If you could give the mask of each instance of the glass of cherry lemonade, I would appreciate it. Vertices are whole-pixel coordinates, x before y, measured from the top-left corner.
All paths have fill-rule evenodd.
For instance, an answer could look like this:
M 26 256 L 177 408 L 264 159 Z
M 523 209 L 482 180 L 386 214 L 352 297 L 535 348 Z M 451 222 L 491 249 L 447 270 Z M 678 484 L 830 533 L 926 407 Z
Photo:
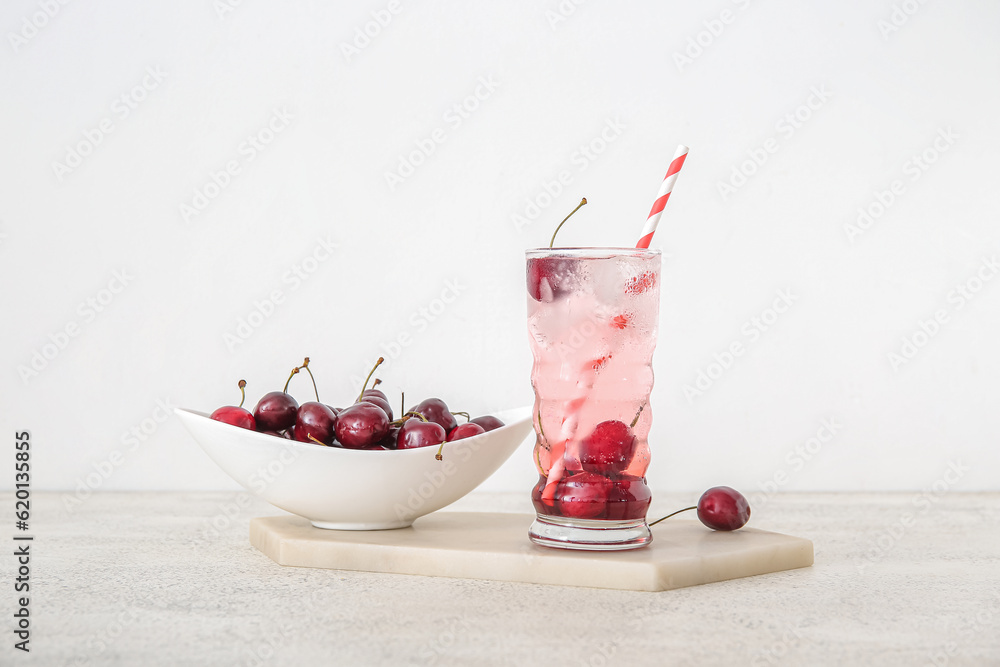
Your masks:
M 651 362 L 657 334 L 661 256 L 658 250 L 619 248 L 559 248 L 527 250 L 528 325 L 534 361 L 531 378 L 535 393 L 534 422 L 536 441 L 532 456 L 541 478 L 531 493 L 537 516 L 529 531 L 530 540 L 543 546 L 589 550 L 615 550 L 640 548 L 653 539 L 645 519 L 652 495 L 644 477 L 651 458 L 648 439 L 651 422 L 649 399 L 653 383 Z

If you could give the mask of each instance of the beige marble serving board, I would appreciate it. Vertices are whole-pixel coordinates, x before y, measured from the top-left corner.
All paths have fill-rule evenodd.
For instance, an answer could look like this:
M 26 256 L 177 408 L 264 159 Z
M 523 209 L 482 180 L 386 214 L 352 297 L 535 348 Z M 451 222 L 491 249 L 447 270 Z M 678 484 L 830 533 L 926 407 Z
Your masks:
M 711 531 L 697 521 L 672 519 L 653 527 L 654 540 L 650 546 L 637 550 L 613 552 L 584 552 L 540 547 L 529 542 L 526 534 L 534 516 L 523 514 L 463 512 L 439 512 L 420 518 L 409 528 L 378 531 L 340 531 L 315 528 L 305 519 L 290 515 L 252 519 L 250 526 L 250 543 L 280 565 L 603 588 L 646 591 L 660 591 L 804 567 L 813 564 L 813 546 L 810 540 L 749 528 L 729 533 Z

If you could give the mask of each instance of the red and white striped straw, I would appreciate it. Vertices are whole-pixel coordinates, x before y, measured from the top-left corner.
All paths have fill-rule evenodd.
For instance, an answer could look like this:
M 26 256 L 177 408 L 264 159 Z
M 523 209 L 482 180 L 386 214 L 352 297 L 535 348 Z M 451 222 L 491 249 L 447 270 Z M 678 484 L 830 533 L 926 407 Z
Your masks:
M 635 248 L 648 248 L 664 208 L 670 195 L 678 173 L 683 165 L 689 150 L 687 146 L 679 145 L 670 164 L 643 229 L 642 235 Z

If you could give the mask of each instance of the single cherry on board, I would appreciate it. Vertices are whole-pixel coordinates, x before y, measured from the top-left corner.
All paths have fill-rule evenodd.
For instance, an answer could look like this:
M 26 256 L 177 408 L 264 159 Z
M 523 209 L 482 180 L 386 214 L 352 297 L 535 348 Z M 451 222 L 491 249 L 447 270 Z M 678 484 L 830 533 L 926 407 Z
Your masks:
M 697 507 L 697 514 L 702 523 L 715 530 L 722 531 L 731 531 L 743 527 L 748 521 L 750 517 L 750 509 L 747 499 L 739 492 L 727 486 L 709 488 L 700 498 Z
M 679 513 L 696 509 L 699 520 L 706 526 L 716 531 L 732 531 L 743 527 L 750 519 L 750 508 L 747 499 L 739 492 L 727 486 L 709 488 L 701 497 L 697 505 L 676 511 L 648 524 L 652 526 Z
M 610 420 L 599 423 L 581 443 L 580 463 L 584 470 L 604 475 L 609 475 L 623 472 L 631 462 L 636 448 L 636 439 L 629 426 L 619 420 Z
M 242 407 L 245 397 L 245 391 L 246 381 L 241 379 L 238 384 L 242 397 L 239 406 L 227 406 L 221 407 L 212 412 L 210 416 L 211 419 L 250 430 L 256 430 L 256 425 L 254 417 L 249 411 Z

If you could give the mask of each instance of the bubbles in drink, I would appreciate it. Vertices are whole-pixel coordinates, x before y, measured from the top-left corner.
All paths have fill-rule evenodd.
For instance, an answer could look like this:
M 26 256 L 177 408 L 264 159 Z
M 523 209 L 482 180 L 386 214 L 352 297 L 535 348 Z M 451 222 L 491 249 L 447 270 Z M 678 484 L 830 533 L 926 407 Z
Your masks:
M 647 401 L 654 381 L 650 364 L 657 329 L 659 296 L 659 257 L 647 255 L 582 256 L 571 254 L 528 258 L 529 330 L 534 359 L 532 382 L 536 392 L 536 435 L 535 459 L 541 478 L 533 497 L 538 512 L 552 516 L 616 520 L 643 518 L 651 497 L 643 479 L 649 462 L 648 434 L 652 416 Z

